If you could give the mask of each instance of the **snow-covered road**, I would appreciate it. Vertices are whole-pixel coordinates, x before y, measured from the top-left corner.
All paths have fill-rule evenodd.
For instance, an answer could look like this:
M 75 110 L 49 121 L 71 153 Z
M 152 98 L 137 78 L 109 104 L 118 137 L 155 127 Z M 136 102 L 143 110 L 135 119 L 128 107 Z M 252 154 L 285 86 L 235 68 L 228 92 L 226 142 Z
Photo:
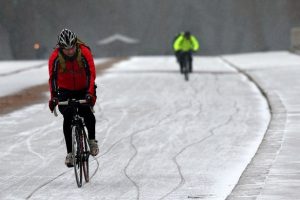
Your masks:
M 230 196 L 228 200 L 242 199 L 247 200 L 255 199 L 262 200 L 296 200 L 300 199 L 300 158 L 299 154 L 300 150 L 300 139 L 299 132 L 300 128 L 299 124 L 300 118 L 300 56 L 286 52 L 270 52 L 268 53 L 257 53 L 241 55 L 235 55 L 224 57 L 230 64 L 237 67 L 254 80 L 263 90 L 269 100 L 272 112 L 272 119 L 268 130 L 256 155 L 251 163 L 247 168 L 240 179 L 239 183 Z
M 73 170 L 63 166 L 66 153 L 62 130 L 62 117 L 55 118 L 48 110 L 47 103 L 33 105 L 0 117 L 1 136 L 0 145 L 1 154 L 0 177 L 0 199 L 142 199 L 168 199 L 172 200 L 191 199 L 210 199 L 219 200 L 224 199 L 231 193 L 245 169 L 257 151 L 271 120 L 268 102 L 254 83 L 234 68 L 246 66 L 251 60 L 264 55 L 260 54 L 256 57 L 244 58 L 243 56 L 205 57 L 194 57 L 194 72 L 187 83 L 179 73 L 174 57 L 135 57 L 117 64 L 103 75 L 97 78 L 98 88 L 98 102 L 95 107 L 97 123 L 97 136 L 100 146 L 101 154 L 91 161 L 91 182 L 78 189 L 76 185 Z M 258 76 L 263 76 L 266 69 L 259 66 L 256 70 Z M 268 83 L 268 79 L 260 84 Z M 6 85 L 0 85 L 1 90 Z M 0 78 L 6 79 L 9 75 Z

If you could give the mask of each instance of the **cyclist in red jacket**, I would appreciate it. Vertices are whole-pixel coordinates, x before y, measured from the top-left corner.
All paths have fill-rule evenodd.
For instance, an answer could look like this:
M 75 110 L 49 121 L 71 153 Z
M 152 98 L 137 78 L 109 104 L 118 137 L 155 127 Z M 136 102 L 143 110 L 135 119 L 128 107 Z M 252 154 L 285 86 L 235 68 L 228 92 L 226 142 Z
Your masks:
M 51 98 L 49 101 L 49 107 L 52 113 L 59 100 L 60 101 L 65 101 L 71 98 L 80 99 L 86 99 L 91 106 L 94 106 L 96 101 L 95 68 L 93 57 L 89 48 L 85 44 L 81 42 L 73 32 L 67 29 L 64 29 L 59 33 L 57 46 L 49 58 L 49 83 Z M 90 147 L 91 155 L 95 156 L 98 154 L 99 150 L 95 136 L 95 126 L 96 120 L 94 115 L 90 108 L 86 106 L 81 106 L 79 109 L 79 114 L 84 118 L 85 124 L 88 130 L 89 143 Z M 72 119 L 72 114 L 67 106 L 59 106 L 59 109 L 64 118 L 63 129 L 67 149 L 67 153 L 65 164 L 69 167 L 73 167 L 72 148 L 71 123 Z

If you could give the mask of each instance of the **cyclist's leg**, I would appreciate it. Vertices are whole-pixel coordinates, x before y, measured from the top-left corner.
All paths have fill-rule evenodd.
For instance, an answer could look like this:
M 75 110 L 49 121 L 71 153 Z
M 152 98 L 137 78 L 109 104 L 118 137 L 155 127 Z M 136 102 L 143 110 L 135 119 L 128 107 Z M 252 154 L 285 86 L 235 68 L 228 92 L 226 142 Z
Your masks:
M 71 153 L 72 151 L 72 132 L 71 128 L 72 116 L 72 109 L 66 106 L 58 106 L 59 110 L 63 116 L 64 118 L 63 125 L 63 129 L 66 145 L 67 149 L 67 153 Z M 58 96 L 59 101 L 65 101 L 72 97 L 72 91 L 67 90 L 63 89 L 59 89 Z
M 63 125 L 63 129 L 65 141 L 66 142 L 67 154 L 65 161 L 66 166 L 69 167 L 73 167 L 73 163 L 72 146 L 72 131 L 71 126 L 72 118 L 72 114 L 69 109 L 68 110 L 66 106 L 59 106 L 59 109 L 62 114 L 64 118 Z
M 95 137 L 95 128 L 96 120 L 94 115 L 89 107 L 83 106 L 78 110 L 80 115 L 84 118 L 85 124 L 87 128 L 88 132 L 89 142 L 90 147 L 90 151 L 93 156 L 96 156 L 99 152 L 99 150 L 96 138 Z
M 88 135 L 89 139 L 95 139 L 95 128 L 96 120 L 94 115 L 90 108 L 86 106 L 81 106 L 78 111 L 79 111 L 80 117 L 81 115 L 84 119 L 85 124 L 88 131 Z
M 180 51 L 178 53 L 179 64 L 180 68 L 180 72 L 183 73 L 183 68 L 184 56 L 184 52 Z
M 189 52 L 189 72 L 193 72 L 193 65 L 192 64 L 193 60 L 192 56 L 192 52 Z
M 67 149 L 67 153 L 71 153 L 72 151 L 72 132 L 71 127 L 72 117 L 72 113 L 70 109 L 69 109 L 65 106 L 59 106 L 59 109 L 62 114 L 64 119 L 63 122 L 63 129 L 66 145 Z

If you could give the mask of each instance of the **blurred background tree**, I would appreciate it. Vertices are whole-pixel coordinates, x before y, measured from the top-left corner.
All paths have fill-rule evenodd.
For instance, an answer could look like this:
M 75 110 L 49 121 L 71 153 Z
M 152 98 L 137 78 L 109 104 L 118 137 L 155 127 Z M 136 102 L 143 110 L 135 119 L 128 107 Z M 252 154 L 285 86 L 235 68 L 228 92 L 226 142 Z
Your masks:
M 0 0 L 0 40 L 1 44 L 0 53 L 0 59 L 46 59 L 55 45 L 58 34 L 62 28 L 68 28 L 72 30 L 91 47 L 95 56 L 100 57 L 143 55 L 167 55 L 172 54 L 171 42 L 174 36 L 180 31 L 189 30 L 198 37 L 202 49 L 199 54 L 208 55 L 226 54 L 259 51 L 286 50 L 290 49 L 290 34 L 291 28 L 300 26 L 300 0 L 228 0 L 224 1 L 216 0 L 163 0 L 130 0 L 126 1 L 118 0 L 88 0 L 84 1 L 80 0 L 55 0 L 51 1 L 45 0 Z M 141 41 L 135 44 L 128 44 L 118 41 L 105 45 L 98 45 L 96 42 L 116 34 L 120 34 Z M 38 50 L 33 47 L 37 42 L 41 46 Z

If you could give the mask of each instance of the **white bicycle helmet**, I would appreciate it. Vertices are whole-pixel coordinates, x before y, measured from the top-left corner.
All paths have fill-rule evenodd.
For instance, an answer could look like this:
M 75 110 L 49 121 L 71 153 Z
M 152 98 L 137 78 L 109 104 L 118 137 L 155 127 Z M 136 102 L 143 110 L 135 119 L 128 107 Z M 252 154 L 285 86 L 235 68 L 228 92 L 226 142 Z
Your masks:
M 67 29 L 63 29 L 60 33 L 58 37 L 58 44 L 60 48 L 68 49 L 73 48 L 77 41 L 77 36 L 72 31 Z

